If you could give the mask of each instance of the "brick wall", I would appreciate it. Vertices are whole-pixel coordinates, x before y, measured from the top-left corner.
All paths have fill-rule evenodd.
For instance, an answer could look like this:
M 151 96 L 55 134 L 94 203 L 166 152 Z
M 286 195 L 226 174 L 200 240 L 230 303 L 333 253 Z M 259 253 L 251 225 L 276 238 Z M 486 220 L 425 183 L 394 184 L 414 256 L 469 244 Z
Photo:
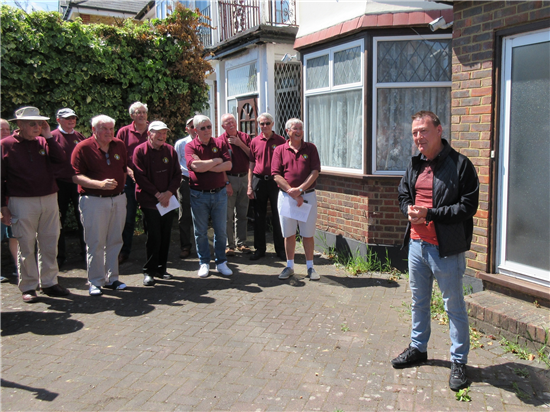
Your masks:
M 496 106 L 495 95 L 495 86 L 493 66 L 495 57 L 495 31 L 550 18 L 550 1 L 530 1 L 518 2 L 490 1 L 484 2 L 472 1 L 458 2 L 454 1 L 454 11 L 452 77 L 452 111 L 451 126 L 453 147 L 469 157 L 477 168 L 480 181 L 480 200 L 479 209 L 474 219 L 475 226 L 472 248 L 467 255 L 468 271 L 470 275 L 478 271 L 488 272 L 490 270 L 488 258 L 490 251 L 490 214 L 492 186 L 494 180 L 491 175 L 492 163 L 490 157 L 490 153 L 494 146 L 493 123 L 493 112 Z
M 368 179 L 320 175 L 317 185 L 318 193 L 318 214 L 317 229 L 364 243 L 371 244 L 400 245 L 403 237 L 406 221 L 400 211 L 397 196 L 397 188 L 400 178 Z

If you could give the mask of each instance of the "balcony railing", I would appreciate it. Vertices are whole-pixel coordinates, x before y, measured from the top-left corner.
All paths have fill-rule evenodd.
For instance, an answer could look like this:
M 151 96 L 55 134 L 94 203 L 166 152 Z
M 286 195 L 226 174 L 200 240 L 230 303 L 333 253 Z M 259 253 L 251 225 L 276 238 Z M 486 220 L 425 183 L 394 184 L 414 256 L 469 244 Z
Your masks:
M 209 27 L 201 26 L 198 31 L 199 37 L 204 47 L 212 46 L 213 43 L 212 38 L 212 29 Z M 200 22 L 209 26 L 213 25 L 212 24 L 211 17 L 211 9 L 209 5 L 199 12 L 204 16 L 200 16 Z
M 296 26 L 296 20 L 295 13 L 296 7 L 295 0 L 270 0 L 266 1 L 256 0 L 222 0 L 218 2 L 219 10 L 219 20 L 218 24 L 219 36 L 219 41 L 221 42 L 260 24 L 264 24 L 276 26 Z M 261 3 L 265 4 L 268 10 L 262 11 Z M 265 16 L 260 15 L 265 12 Z

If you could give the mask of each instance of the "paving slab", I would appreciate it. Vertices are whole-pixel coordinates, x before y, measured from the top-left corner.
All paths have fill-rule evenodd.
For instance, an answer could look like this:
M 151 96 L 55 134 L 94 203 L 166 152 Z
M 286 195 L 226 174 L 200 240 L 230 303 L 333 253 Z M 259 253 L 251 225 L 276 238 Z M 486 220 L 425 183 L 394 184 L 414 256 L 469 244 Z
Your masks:
M 14 281 L 1 285 L 2 309 L 2 342 L 1 409 L 7 411 L 300 411 L 428 410 L 482 410 L 507 411 L 545 409 L 550 407 L 550 372 L 543 362 L 523 360 L 503 350 L 498 341 L 484 335 L 478 342 L 484 346 L 471 350 L 468 372 L 472 382 L 470 389 L 471 402 L 459 402 L 447 386 L 450 368 L 448 326 L 433 320 L 428 363 L 414 368 L 395 371 L 388 362 L 408 345 L 410 330 L 410 292 L 406 278 L 391 280 L 384 274 L 351 276 L 320 254 L 315 257 L 316 268 L 322 279 L 317 282 L 307 280 L 303 254 L 296 257 L 296 275 L 285 281 L 277 278 L 285 263 L 277 260 L 271 248 L 265 258 L 253 262 L 240 253 L 228 260 L 235 274 L 227 279 L 213 271 L 208 279 L 197 278 L 198 262 L 196 255 L 180 261 L 177 247 L 170 252 L 169 271 L 175 279 L 158 281 L 154 287 L 143 287 L 141 269 L 145 256 L 144 235 L 136 236 L 130 260 L 121 266 L 121 278 L 129 287 L 123 291 L 106 291 L 102 297 L 89 297 L 84 264 L 75 256 L 69 259 L 60 272 L 60 282 L 71 289 L 72 294 L 66 298 L 51 298 L 41 294 L 39 303 L 25 305 Z M 178 244 L 178 232 L 174 229 L 172 246 Z

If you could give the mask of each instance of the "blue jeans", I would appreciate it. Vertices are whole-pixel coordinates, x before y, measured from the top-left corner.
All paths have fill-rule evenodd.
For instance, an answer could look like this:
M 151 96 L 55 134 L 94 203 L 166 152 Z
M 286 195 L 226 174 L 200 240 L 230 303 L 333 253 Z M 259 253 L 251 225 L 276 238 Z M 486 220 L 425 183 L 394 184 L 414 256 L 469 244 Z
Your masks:
M 423 241 L 410 239 L 408 260 L 410 279 L 410 286 L 412 293 L 412 319 L 411 346 L 416 348 L 422 352 L 426 352 L 431 330 L 430 324 L 431 320 L 430 306 L 434 276 L 437 281 L 441 291 L 449 321 L 451 345 L 451 361 L 466 364 L 470 346 L 468 316 L 464 299 L 463 288 L 463 275 L 465 271 L 465 253 L 440 258 L 438 246 Z
M 190 192 L 190 200 L 194 229 L 194 233 L 198 256 L 201 264 L 210 262 L 210 248 L 208 238 L 208 228 L 209 218 L 211 218 L 214 231 L 214 240 L 213 240 L 216 264 L 220 264 L 226 261 L 225 249 L 227 238 L 226 232 L 227 210 L 227 195 L 225 187 L 217 193 L 206 193 L 191 189 Z
M 122 235 L 123 243 L 121 253 L 129 257 L 131 250 L 135 227 L 135 222 L 138 204 L 135 195 L 136 183 L 129 177 L 127 177 L 126 182 L 124 189 L 125 194 L 127 199 L 127 211 L 125 224 Z

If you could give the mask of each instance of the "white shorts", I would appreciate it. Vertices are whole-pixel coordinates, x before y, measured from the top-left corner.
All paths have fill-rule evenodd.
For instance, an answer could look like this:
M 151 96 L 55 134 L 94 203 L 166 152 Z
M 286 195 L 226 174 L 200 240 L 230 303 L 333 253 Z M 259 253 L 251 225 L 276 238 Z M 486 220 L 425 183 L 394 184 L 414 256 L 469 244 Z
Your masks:
M 291 197 L 286 193 L 279 190 L 278 201 L 278 210 L 282 233 L 283 237 L 286 238 L 295 235 L 298 225 L 300 230 L 300 236 L 307 238 L 314 237 L 316 228 L 317 212 L 317 200 L 315 190 L 309 193 L 303 194 L 303 198 L 312 208 L 308 217 L 307 222 L 302 222 L 297 220 L 282 216 L 280 212 L 282 203 L 284 196 Z

